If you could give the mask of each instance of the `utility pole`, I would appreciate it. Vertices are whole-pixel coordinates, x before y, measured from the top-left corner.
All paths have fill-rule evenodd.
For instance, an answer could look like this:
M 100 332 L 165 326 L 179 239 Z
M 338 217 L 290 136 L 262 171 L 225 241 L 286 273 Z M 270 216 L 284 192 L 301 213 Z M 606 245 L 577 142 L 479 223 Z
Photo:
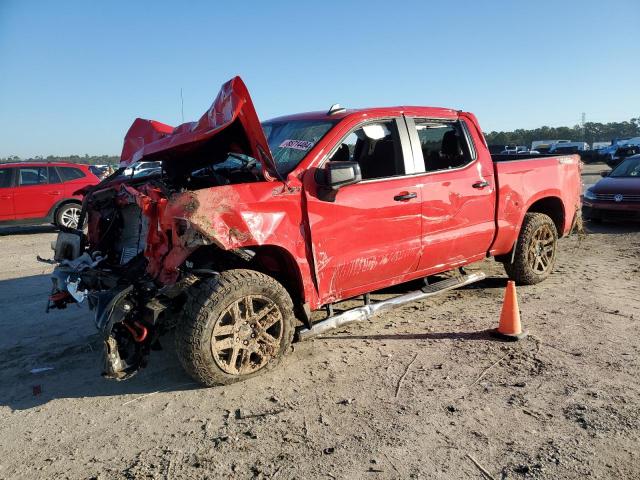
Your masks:
M 180 89 L 181 108 L 181 113 L 182 123 L 184 123 L 184 108 L 183 93 L 182 86 Z M 584 114 L 583 115 L 584 117 Z
M 582 136 L 582 140 L 585 141 L 586 141 L 585 134 L 586 112 L 582 112 L 581 117 L 581 122 Z

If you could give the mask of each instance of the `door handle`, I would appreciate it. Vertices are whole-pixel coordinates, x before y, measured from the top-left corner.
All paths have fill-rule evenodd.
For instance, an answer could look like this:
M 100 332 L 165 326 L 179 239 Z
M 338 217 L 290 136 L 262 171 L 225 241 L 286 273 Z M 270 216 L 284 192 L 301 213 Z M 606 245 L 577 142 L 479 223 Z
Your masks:
M 12 196 L 0 196 L 0 199 L 5 200 L 11 200 L 12 198 Z
M 48 192 L 47 193 L 47 194 L 52 195 L 60 195 L 63 193 L 60 191 L 50 191 Z
M 415 192 L 401 192 L 401 193 L 395 196 L 394 195 L 394 200 L 397 201 L 407 201 L 411 199 L 413 199 L 417 197 L 417 193 Z
M 485 181 L 478 181 L 472 185 L 472 187 L 478 189 L 482 189 L 488 186 L 489 186 L 489 182 Z

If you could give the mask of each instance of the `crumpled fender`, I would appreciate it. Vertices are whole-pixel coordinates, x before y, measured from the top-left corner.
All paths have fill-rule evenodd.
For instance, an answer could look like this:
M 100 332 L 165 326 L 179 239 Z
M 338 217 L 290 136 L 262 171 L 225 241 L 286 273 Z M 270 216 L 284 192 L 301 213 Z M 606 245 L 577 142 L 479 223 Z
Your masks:
M 161 190 L 148 183 L 135 189 L 132 185 L 122 184 L 118 202 L 123 205 L 134 201 L 149 220 L 149 228 L 144 254 L 148 262 L 147 271 L 159 284 L 168 285 L 175 283 L 179 275 L 179 268 L 194 251 L 205 245 L 215 245 L 224 250 L 267 245 L 279 247 L 287 251 L 294 259 L 303 283 L 304 296 L 309 299 L 317 297 L 317 292 L 312 282 L 311 257 L 304 227 L 299 188 L 274 185 L 271 181 L 247 184 L 240 184 L 174 193 L 167 199 Z

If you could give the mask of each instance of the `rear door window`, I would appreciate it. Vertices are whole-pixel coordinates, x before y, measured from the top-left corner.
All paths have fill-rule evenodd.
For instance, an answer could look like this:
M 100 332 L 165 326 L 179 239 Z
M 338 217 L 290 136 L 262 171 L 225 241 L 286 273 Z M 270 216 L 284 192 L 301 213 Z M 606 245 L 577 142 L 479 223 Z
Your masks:
M 426 119 L 413 119 L 415 123 L 415 130 L 419 143 L 419 148 L 422 153 L 426 172 L 440 171 L 463 167 L 473 160 L 469 145 L 464 132 L 459 122 L 452 122 L 434 121 Z
M 4 169 L 0 169 L 0 188 L 6 188 L 11 187 L 12 181 L 13 168 L 2 168 Z
M 48 178 L 47 167 L 20 167 L 18 170 L 18 186 L 30 186 L 44 184 L 48 184 Z
M 80 169 L 72 167 L 58 167 L 58 170 L 63 181 L 70 181 L 78 179 L 85 177 L 84 173 Z

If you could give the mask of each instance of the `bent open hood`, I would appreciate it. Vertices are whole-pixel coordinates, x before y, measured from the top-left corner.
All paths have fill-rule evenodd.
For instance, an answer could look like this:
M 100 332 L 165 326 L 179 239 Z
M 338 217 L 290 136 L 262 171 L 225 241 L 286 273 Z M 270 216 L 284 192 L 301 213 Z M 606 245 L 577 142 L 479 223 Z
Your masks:
M 222 86 L 214 102 L 198 121 L 184 123 L 174 128 L 160 122 L 138 118 L 132 124 L 125 137 L 120 163 L 121 168 L 142 160 L 161 159 L 165 161 L 173 161 L 180 157 L 176 153 L 196 148 L 222 132 L 233 124 L 238 124 L 239 131 L 244 133 L 243 146 L 249 151 L 241 152 L 251 156 L 262 163 L 263 172 L 275 172 L 273 158 L 249 93 L 241 78 L 236 76 Z

